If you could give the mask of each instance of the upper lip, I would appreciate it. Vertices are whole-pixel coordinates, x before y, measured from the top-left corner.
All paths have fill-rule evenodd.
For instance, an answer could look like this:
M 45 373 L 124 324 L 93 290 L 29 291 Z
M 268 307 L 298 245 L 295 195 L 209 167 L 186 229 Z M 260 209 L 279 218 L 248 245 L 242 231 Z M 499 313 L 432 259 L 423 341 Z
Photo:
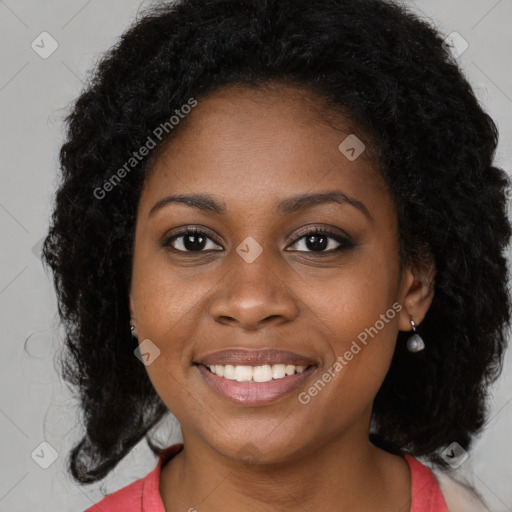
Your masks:
M 311 358 L 300 354 L 288 351 L 273 349 L 225 349 L 200 356 L 194 362 L 205 365 L 247 365 L 249 366 L 283 364 L 292 364 L 296 366 L 307 366 L 316 364 Z

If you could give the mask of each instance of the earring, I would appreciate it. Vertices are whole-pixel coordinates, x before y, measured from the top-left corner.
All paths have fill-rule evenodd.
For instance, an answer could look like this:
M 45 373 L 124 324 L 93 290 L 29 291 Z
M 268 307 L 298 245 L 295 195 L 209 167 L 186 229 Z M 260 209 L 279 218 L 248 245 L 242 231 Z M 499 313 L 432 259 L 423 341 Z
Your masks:
M 406 345 L 408 350 L 411 352 L 419 352 L 425 348 L 425 344 L 423 340 L 420 335 L 416 333 L 416 326 L 413 320 L 411 318 L 411 324 L 414 334 L 408 338 Z
M 134 330 L 134 326 L 131 326 L 130 330 L 131 340 L 133 343 L 137 343 L 138 341 L 136 337 L 135 337 L 133 333 Z

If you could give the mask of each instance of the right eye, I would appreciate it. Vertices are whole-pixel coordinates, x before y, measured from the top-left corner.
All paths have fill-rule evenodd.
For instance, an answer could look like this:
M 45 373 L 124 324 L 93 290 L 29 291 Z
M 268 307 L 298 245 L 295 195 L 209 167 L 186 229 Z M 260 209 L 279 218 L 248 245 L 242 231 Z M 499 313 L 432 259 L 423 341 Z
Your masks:
M 188 253 L 199 252 L 205 252 L 208 250 L 212 250 L 219 251 L 213 247 L 208 247 L 208 242 L 211 242 L 213 246 L 218 245 L 207 233 L 195 228 L 187 228 L 187 229 L 173 235 L 165 240 L 162 245 L 165 247 L 169 247 L 176 252 Z

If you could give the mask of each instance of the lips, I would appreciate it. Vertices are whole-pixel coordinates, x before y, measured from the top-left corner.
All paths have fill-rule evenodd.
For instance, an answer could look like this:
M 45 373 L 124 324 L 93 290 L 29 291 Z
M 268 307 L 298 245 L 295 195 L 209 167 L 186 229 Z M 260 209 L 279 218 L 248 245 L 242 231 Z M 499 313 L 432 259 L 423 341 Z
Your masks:
M 284 398 L 300 388 L 310 378 L 316 373 L 318 366 L 313 358 L 293 352 L 274 349 L 226 349 L 198 357 L 194 364 L 198 370 L 203 382 L 220 397 L 238 405 L 251 406 L 263 406 Z
M 285 364 L 283 365 L 305 366 L 316 365 L 315 360 L 307 356 L 293 352 L 274 349 L 226 349 L 197 357 L 198 358 L 193 362 L 207 366 L 214 365 L 231 365 L 236 366 L 240 365 L 255 366 Z
M 232 403 L 245 406 L 262 406 L 267 405 L 290 396 L 306 383 L 315 373 L 317 366 L 310 366 L 301 373 L 296 373 L 276 380 L 272 380 L 268 382 L 239 382 L 235 380 L 228 380 L 213 373 L 205 365 L 199 364 L 196 366 L 203 381 L 212 390 L 219 396 Z

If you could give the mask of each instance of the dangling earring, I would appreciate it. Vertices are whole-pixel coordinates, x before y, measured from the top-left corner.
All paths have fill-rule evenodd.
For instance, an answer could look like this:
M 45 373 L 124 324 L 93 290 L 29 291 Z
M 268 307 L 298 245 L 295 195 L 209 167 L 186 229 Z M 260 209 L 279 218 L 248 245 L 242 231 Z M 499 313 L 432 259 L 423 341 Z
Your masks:
M 134 343 L 138 343 L 138 341 L 136 337 L 135 337 L 133 333 L 134 329 L 134 326 L 131 326 L 130 330 L 131 340 Z
M 425 348 L 425 344 L 423 340 L 420 335 L 416 333 L 416 326 L 413 320 L 411 318 L 411 324 L 414 334 L 409 337 L 406 344 L 407 348 L 410 352 L 419 352 Z

